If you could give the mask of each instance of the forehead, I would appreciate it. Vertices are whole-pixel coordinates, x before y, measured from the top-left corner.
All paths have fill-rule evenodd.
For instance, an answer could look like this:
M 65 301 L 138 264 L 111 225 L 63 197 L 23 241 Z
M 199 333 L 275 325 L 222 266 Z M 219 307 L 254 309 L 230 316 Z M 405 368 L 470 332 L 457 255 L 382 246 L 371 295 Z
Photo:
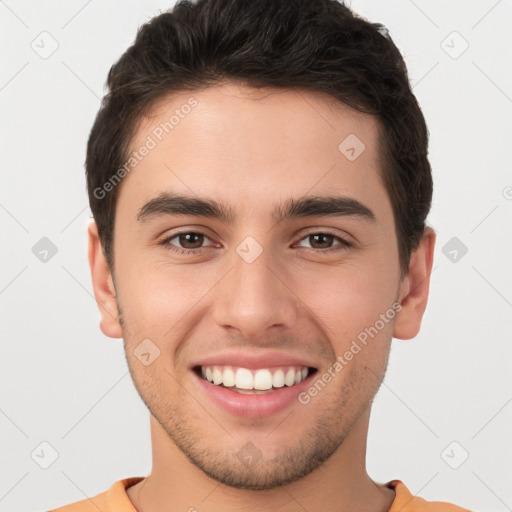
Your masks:
M 232 138 L 247 136 L 247 132 L 237 132 L 236 128 L 250 128 L 253 135 L 252 140 L 267 144 L 273 140 L 275 148 L 281 147 L 285 149 L 290 137 L 299 140 L 304 137 L 313 142 L 324 140 L 330 147 L 332 140 L 325 140 L 325 133 L 329 132 L 337 138 L 352 133 L 371 146 L 378 135 L 380 124 L 376 116 L 359 112 L 326 93 L 303 88 L 287 88 L 265 87 L 257 88 L 236 82 L 227 82 L 223 84 L 189 92 L 181 91 L 163 95 L 153 103 L 134 131 L 132 145 L 137 145 L 146 135 L 152 133 L 161 143 L 184 130 L 183 125 L 204 129 L 203 135 L 210 135 L 213 131 L 229 133 Z M 276 139 L 275 134 L 281 135 Z
M 161 97 L 138 123 L 131 143 L 130 154 L 147 147 L 144 158 L 139 158 L 125 180 L 123 187 L 135 202 L 155 196 L 165 190 L 189 194 L 214 197 L 233 202 L 237 200 L 246 207 L 261 207 L 273 197 L 284 199 L 310 194 L 339 192 L 372 202 L 378 201 L 384 192 L 381 176 L 378 139 L 380 127 L 377 117 L 358 112 L 325 93 L 302 89 L 256 88 L 232 82 L 196 91 L 182 91 Z

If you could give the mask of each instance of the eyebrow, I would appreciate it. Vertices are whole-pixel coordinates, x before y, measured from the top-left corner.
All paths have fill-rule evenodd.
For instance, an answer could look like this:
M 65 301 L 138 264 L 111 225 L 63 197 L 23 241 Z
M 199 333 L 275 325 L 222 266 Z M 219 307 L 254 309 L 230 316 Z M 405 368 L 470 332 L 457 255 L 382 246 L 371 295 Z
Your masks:
M 283 204 L 278 206 L 272 213 L 272 218 L 276 224 L 288 219 L 319 216 L 354 216 L 374 223 L 376 217 L 372 210 L 356 199 L 344 196 L 304 196 L 297 199 L 290 198 Z M 228 224 L 233 224 L 237 219 L 237 215 L 232 207 L 208 198 L 199 198 L 165 192 L 150 200 L 141 207 L 137 216 L 139 223 L 154 217 L 180 215 L 199 216 L 218 219 Z

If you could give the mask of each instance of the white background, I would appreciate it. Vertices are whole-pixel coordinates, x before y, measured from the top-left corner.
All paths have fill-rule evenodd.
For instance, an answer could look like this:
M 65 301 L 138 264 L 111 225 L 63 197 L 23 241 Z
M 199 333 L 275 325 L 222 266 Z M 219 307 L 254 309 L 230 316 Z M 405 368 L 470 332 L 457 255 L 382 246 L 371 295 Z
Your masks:
M 1 423 L 0 510 L 5 512 L 45 510 L 96 495 L 120 478 L 147 475 L 151 469 L 149 415 L 129 377 L 121 340 L 106 338 L 98 328 L 99 314 L 92 293 L 86 253 L 86 228 L 90 220 L 83 165 L 87 137 L 100 103 L 108 69 L 134 39 L 137 27 L 173 3 L 161 1 L 8 1 L 0 2 L 1 63 L 0 86 L 1 123 L 0 254 Z M 414 91 L 422 107 L 431 134 L 430 153 L 435 185 L 433 208 L 429 220 L 438 235 L 430 301 L 420 336 L 410 341 L 394 340 L 386 378 L 375 400 L 370 429 L 367 460 L 370 477 L 381 483 L 397 478 L 425 499 L 453 502 L 474 510 L 503 512 L 512 508 L 512 347 L 512 229 L 512 126 L 512 1 L 354 0 L 351 7 L 363 16 L 386 25 L 407 62 Z M 31 456 L 46 441 L 58 452 L 58 459 L 47 469 L 42 469 Z M 42 237 L 48 237 L 59 251 L 45 264 L 31 250 Z M 455 236 L 469 249 L 454 263 L 441 250 Z M 47 51 L 56 40 L 58 49 L 44 60 L 33 49 L 44 36 Z M 449 466 L 459 464 L 466 450 L 470 457 L 456 470 Z

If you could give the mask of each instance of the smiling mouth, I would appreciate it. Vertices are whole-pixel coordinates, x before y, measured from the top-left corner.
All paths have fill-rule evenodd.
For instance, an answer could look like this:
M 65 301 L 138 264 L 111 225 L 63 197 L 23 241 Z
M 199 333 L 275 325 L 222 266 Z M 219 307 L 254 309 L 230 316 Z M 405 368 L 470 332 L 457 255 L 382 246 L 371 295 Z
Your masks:
M 225 388 L 231 391 L 243 394 L 266 394 L 274 392 L 282 388 L 293 387 L 317 372 L 316 368 L 304 366 L 283 366 L 268 368 L 250 369 L 228 365 L 212 365 L 210 366 L 197 366 L 192 369 L 198 376 L 214 385 Z

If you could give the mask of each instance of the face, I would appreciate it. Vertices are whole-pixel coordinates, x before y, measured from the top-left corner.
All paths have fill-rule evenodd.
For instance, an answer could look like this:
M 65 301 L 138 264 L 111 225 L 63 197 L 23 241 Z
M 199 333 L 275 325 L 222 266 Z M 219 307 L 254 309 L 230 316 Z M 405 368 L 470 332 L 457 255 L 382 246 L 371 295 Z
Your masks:
M 138 127 L 130 149 L 149 148 L 121 183 L 116 208 L 114 244 L 115 292 L 120 319 L 105 315 L 101 326 L 106 335 L 124 337 L 127 361 L 136 387 L 152 415 L 191 462 L 216 480 L 237 487 L 267 490 L 307 475 L 335 453 L 363 413 L 368 410 L 385 373 L 394 324 L 403 313 L 397 305 L 409 291 L 408 279 L 401 280 L 393 213 L 379 167 L 377 119 L 355 111 L 323 94 L 309 91 L 268 89 L 262 90 L 228 84 L 162 99 Z

